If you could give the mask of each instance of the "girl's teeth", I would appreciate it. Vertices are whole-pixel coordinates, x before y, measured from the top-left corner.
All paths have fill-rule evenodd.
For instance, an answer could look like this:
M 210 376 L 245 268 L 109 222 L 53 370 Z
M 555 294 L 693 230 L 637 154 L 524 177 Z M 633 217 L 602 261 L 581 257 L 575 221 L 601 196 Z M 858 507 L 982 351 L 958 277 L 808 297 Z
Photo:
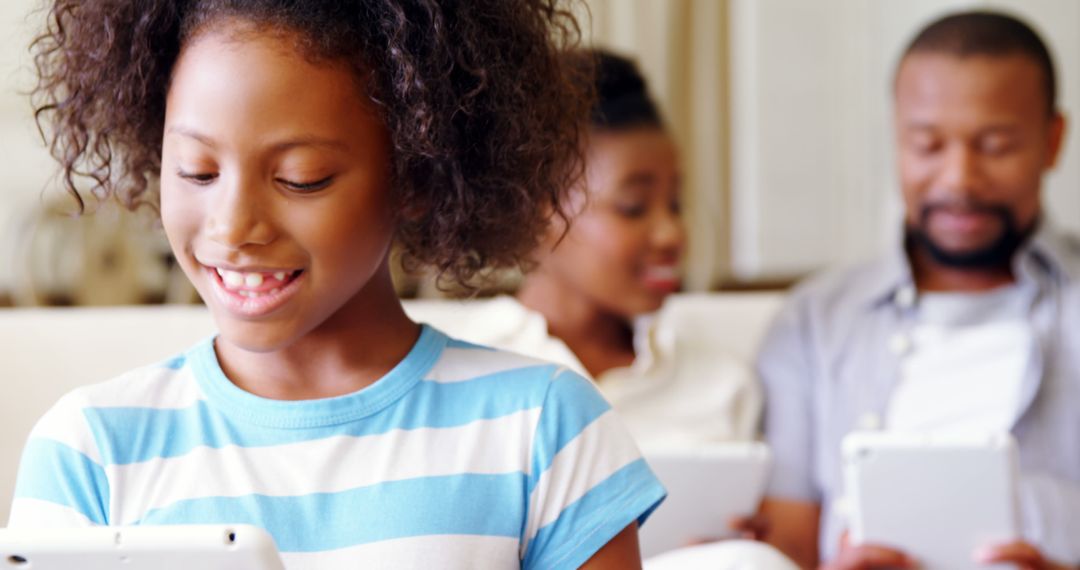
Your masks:
M 222 279 L 227 289 L 234 290 L 238 290 L 242 288 L 250 289 L 254 289 L 262 286 L 269 277 L 261 273 L 245 273 L 216 268 L 217 273 Z M 273 278 L 279 282 L 284 282 L 290 273 L 283 271 L 273 272 Z M 245 294 L 242 290 L 240 293 Z
M 244 275 L 238 272 L 228 271 L 223 271 L 219 270 L 219 274 L 220 274 L 226 287 L 230 289 L 237 289 L 241 287 L 245 284 L 246 280 Z

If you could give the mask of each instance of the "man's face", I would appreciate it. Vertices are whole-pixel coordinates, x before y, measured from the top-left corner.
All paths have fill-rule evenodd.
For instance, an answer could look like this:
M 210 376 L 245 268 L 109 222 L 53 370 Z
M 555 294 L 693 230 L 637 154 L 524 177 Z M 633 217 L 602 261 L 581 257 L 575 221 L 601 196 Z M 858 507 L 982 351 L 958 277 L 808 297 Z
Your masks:
M 1060 147 L 1064 125 L 1061 115 L 1048 112 L 1040 68 L 1030 59 L 1020 55 L 960 57 L 948 54 L 914 53 L 903 60 L 897 77 L 895 118 L 898 141 L 898 164 L 909 232 L 941 262 L 959 266 L 986 266 L 1007 262 L 1024 232 L 1032 227 L 1040 211 L 1040 189 L 1042 174 L 1054 164 Z

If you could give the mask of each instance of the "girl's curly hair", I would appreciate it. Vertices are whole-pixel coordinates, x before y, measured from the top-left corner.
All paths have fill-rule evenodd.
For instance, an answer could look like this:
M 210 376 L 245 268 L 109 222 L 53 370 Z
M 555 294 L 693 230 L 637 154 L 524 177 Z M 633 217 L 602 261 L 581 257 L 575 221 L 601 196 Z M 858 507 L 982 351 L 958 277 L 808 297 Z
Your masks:
M 592 94 L 580 75 L 589 71 L 565 57 L 565 50 L 580 41 L 580 29 L 571 11 L 558 0 L 52 0 L 44 32 L 31 44 L 39 81 L 32 94 L 36 120 L 53 155 L 62 165 L 62 184 L 84 210 L 83 191 L 102 199 L 113 196 L 130 208 L 156 203 L 166 96 L 173 67 L 184 43 L 205 26 L 226 17 L 237 17 L 260 26 L 291 32 L 305 56 L 318 60 L 345 61 L 352 65 L 381 111 L 394 146 L 391 171 L 398 222 L 397 240 L 409 265 L 433 265 L 442 277 L 467 286 L 483 268 L 519 265 L 537 243 L 552 214 L 566 217 L 560 204 L 581 171 L 581 151 Z

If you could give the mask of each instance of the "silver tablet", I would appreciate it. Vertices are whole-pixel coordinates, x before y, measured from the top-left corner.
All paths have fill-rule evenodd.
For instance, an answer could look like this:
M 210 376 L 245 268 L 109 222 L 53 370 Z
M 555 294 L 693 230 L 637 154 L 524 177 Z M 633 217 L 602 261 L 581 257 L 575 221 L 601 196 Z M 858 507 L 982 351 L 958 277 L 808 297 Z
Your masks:
M 987 566 L 978 564 L 972 559 L 975 550 L 995 542 L 1009 541 L 1019 537 L 1016 481 L 1018 470 L 1015 443 L 1008 434 L 965 438 L 937 438 L 930 436 L 868 432 L 850 434 L 843 442 L 846 496 L 851 516 L 850 538 L 854 544 L 871 543 L 897 548 L 917 560 L 923 570 L 987 570 Z
M 263 529 L 246 525 L 180 525 L 170 526 L 108 527 L 30 529 L 0 529 L 0 570 L 285 570 L 273 540 Z
M 765 489 L 770 462 L 770 453 L 767 445 L 760 442 L 734 442 L 717 444 L 690 450 L 643 450 L 644 457 L 668 492 L 668 496 L 652 515 L 639 532 L 642 555 L 646 558 L 687 545 L 689 541 L 715 539 L 732 535 L 729 524 L 733 517 L 751 515 L 756 512 Z

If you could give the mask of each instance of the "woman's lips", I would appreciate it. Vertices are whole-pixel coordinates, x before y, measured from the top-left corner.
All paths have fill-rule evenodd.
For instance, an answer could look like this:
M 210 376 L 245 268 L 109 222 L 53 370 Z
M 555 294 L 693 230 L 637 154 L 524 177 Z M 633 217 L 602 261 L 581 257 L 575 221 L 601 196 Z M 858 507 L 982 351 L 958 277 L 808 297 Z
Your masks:
M 649 266 L 644 269 L 642 276 L 644 284 L 647 288 L 663 292 L 673 292 L 678 290 L 681 285 L 681 273 L 677 265 L 657 265 L 655 266 Z

